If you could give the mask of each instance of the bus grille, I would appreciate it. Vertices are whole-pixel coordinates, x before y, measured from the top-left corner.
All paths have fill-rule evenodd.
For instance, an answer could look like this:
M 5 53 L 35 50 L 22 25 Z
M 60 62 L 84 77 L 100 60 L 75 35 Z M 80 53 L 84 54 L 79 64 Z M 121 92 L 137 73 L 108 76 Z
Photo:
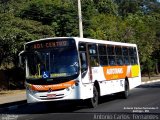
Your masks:
M 52 98 L 48 98 L 47 96 L 41 96 L 39 97 L 42 101 L 43 100 L 56 99 L 60 99 L 64 97 L 64 94 L 60 94 L 56 95 L 56 96 Z

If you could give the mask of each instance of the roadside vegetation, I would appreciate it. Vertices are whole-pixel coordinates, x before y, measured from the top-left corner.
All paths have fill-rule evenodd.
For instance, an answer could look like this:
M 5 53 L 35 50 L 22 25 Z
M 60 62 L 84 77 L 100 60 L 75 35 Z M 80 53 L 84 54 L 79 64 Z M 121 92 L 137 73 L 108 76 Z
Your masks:
M 18 67 L 18 54 L 23 48 L 23 44 L 27 42 L 41 38 L 52 37 L 75 36 L 79 36 L 78 23 L 77 4 L 77 0 L 0 0 L 0 67 L 0 89 L 24 89 L 24 70 Z M 160 68 L 160 3 L 156 0 L 81 0 L 82 8 L 83 23 L 84 37 L 88 38 L 92 38 L 105 40 L 125 42 L 132 43 L 136 43 L 138 46 L 140 58 L 142 74 L 149 76 L 149 77 L 153 74 L 159 74 Z

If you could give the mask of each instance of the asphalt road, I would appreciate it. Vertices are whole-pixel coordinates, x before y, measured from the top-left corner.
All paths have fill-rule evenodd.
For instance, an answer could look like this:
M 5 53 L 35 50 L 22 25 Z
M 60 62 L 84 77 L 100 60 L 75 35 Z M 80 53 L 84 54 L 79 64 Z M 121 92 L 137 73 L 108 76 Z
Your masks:
M 86 104 L 83 103 L 85 102 L 77 103 L 72 103 L 66 102 L 62 103 L 50 104 L 50 107 L 47 107 L 46 104 L 41 104 L 43 103 L 37 104 L 23 105 L 21 108 L 15 109 L 2 113 L 0 119 L 4 120 L 8 117 L 10 119 L 6 119 L 8 120 L 12 119 L 13 120 L 87 120 L 110 120 L 108 119 L 117 120 L 139 120 L 137 119 L 144 120 L 148 119 L 155 120 L 159 120 L 160 118 L 160 82 L 154 82 L 156 83 L 145 84 L 138 87 L 130 91 L 130 95 L 128 99 L 121 99 L 116 97 L 118 96 L 114 95 L 111 95 L 103 97 L 101 97 L 100 103 L 98 107 L 94 108 L 88 108 Z

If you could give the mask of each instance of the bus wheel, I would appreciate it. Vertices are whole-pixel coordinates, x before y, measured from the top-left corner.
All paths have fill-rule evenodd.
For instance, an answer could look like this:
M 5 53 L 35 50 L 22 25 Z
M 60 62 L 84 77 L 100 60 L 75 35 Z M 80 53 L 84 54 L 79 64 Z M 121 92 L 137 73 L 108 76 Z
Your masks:
M 124 90 L 121 95 L 122 95 L 122 98 L 127 99 L 129 95 L 129 85 L 128 81 L 125 80 L 125 86 Z
M 94 108 L 98 106 L 99 94 L 97 89 L 94 85 L 93 90 L 93 97 L 89 99 L 88 103 L 89 102 L 88 106 L 89 104 L 89 107 Z

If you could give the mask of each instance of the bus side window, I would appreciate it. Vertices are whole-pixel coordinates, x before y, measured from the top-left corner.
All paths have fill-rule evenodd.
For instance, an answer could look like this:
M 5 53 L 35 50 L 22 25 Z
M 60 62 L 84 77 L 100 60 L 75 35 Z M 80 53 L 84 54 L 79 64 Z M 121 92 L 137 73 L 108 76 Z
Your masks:
M 123 54 L 124 63 L 125 65 L 129 65 L 130 64 L 128 52 L 128 48 L 126 47 L 122 47 L 122 56 Z
M 79 45 L 79 51 L 83 51 L 86 52 L 86 43 L 82 42 L 80 42 Z
M 98 44 L 98 49 L 99 55 L 100 65 L 103 66 L 107 66 L 108 65 L 108 61 L 107 52 L 106 45 L 104 45 L 100 44 L 99 46 Z
M 123 65 L 124 63 L 122 55 L 122 50 L 121 46 L 115 46 L 116 59 L 117 65 Z
M 88 47 L 89 51 L 88 49 L 89 53 L 90 58 L 89 56 L 89 58 L 91 67 L 94 67 L 99 66 L 99 63 L 97 49 L 97 45 L 95 44 L 89 44 Z
M 134 54 L 135 64 L 138 64 L 137 57 L 137 50 L 135 46 L 134 49 Z
M 137 64 L 137 53 L 136 48 L 130 47 L 129 49 L 129 53 L 131 65 L 133 65 Z
M 112 45 L 108 45 L 107 48 L 108 57 L 108 61 L 110 66 L 115 66 L 116 65 L 115 54 L 115 47 Z

